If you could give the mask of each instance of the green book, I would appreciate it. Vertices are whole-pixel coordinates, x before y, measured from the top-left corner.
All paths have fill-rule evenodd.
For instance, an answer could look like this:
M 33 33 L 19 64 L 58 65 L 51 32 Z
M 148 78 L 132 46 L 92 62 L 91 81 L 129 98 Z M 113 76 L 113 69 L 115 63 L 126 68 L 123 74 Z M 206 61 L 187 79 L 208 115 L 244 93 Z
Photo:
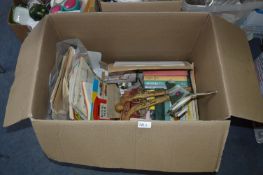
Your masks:
M 147 86 L 166 86 L 166 81 L 151 81 L 149 80 L 147 81 L 148 80 L 144 81 L 144 85 Z M 190 85 L 189 82 L 190 81 L 170 81 L 167 83 L 173 83 L 171 84 L 175 85 L 173 84 L 181 86 L 182 87 L 188 87 Z
M 156 105 L 155 106 L 155 120 L 165 120 L 165 103 L 161 103 Z
M 168 113 L 169 110 L 171 106 L 171 102 L 169 101 L 167 101 L 164 103 L 165 109 L 164 113 L 165 111 L 165 119 L 166 121 L 170 121 L 171 119 L 171 117 Z

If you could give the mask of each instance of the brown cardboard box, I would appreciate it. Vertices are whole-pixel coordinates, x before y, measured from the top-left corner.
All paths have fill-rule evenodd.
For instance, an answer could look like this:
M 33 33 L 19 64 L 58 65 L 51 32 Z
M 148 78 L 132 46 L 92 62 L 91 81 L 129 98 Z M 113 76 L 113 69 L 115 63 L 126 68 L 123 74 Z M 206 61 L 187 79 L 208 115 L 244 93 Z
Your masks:
M 174 12 L 181 11 L 182 1 L 180 0 L 175 0 L 173 1 L 159 1 L 139 2 L 134 2 L 120 3 L 116 2 L 112 3 L 113 2 L 107 2 L 99 1 L 100 3 L 101 11 L 104 12 Z
M 31 32 L 22 45 L 18 60 L 14 82 L 10 92 L 4 124 L 5 128 L 23 119 L 30 118 L 37 137 L 43 150 L 49 158 L 63 162 L 100 167 L 164 171 L 171 172 L 209 172 L 218 171 L 229 127 L 230 120 L 224 120 L 234 116 L 259 122 L 263 122 L 263 100 L 260 94 L 258 83 L 248 44 L 244 33 L 237 27 L 218 17 L 200 13 L 92 13 L 88 14 L 72 14 L 52 15 L 45 17 L 37 27 Z M 119 60 L 185 60 L 195 63 L 197 92 L 218 90 L 216 95 L 200 99 L 198 103 L 200 121 L 152 121 L 152 128 L 137 128 L 137 121 L 74 121 L 46 120 L 48 105 L 48 83 L 49 75 L 55 61 L 57 42 L 72 38 L 80 38 L 88 50 L 92 50 L 102 52 L 103 61 L 110 63 Z
M 13 16 L 12 18 L 13 13 L 13 9 L 12 7 L 9 11 L 7 22 L 10 27 L 15 33 L 18 39 L 23 42 L 26 37 L 27 37 L 31 30 L 28 26 L 19 24 L 14 22 L 13 21 Z M 15 7 L 22 4 L 25 5 L 25 2 L 28 0 L 13 0 L 13 7 Z M 99 11 L 99 7 L 98 2 L 97 0 L 95 2 L 95 10 L 98 11 Z

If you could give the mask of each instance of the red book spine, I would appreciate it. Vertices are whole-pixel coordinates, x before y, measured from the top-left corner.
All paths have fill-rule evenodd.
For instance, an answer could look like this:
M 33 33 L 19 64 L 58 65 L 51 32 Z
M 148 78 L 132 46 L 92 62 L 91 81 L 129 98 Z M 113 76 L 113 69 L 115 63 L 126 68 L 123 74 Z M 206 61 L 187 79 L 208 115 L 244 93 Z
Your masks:
M 145 71 L 143 72 L 144 76 L 150 76 L 148 75 L 153 76 L 187 76 L 188 74 L 188 72 L 183 70 L 163 70 L 161 71 Z
M 100 110 L 100 104 L 102 103 L 106 104 L 107 102 L 107 100 L 105 99 L 100 98 L 96 97 L 94 103 L 93 114 L 94 120 L 100 120 L 101 119 L 100 116 L 99 112 Z

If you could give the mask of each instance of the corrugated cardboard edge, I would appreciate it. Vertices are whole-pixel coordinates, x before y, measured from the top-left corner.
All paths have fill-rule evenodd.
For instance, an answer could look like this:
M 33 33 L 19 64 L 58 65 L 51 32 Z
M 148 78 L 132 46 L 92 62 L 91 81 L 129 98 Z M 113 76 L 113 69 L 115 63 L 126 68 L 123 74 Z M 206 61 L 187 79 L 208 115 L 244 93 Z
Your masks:
M 224 81 L 224 85 L 226 96 L 226 100 L 230 113 L 230 115 L 242 118 L 259 122 L 263 122 L 263 110 L 262 106 L 263 102 L 263 98 L 260 93 L 259 86 L 256 73 L 255 68 L 247 40 L 244 32 L 237 27 L 229 23 L 222 18 L 210 15 L 213 27 L 214 34 L 216 39 L 217 49 L 220 57 L 219 61 L 219 65 L 221 68 L 222 77 Z M 236 65 L 231 67 L 228 65 Z
M 222 84 L 224 88 L 225 98 L 227 100 L 225 100 L 228 111 L 230 110 L 229 97 L 227 91 L 228 93 L 227 89 L 226 82 L 224 82 L 225 78 L 224 76 L 225 76 L 223 71 L 222 68 L 222 63 L 220 59 L 218 59 L 218 66 L 221 68 L 219 69 L 221 73 L 219 74 L 221 74 L 223 83 Z M 220 56 L 218 57 L 222 57 L 219 47 L 218 38 L 216 33 L 215 24 L 213 20 L 213 16 L 211 15 L 210 14 L 211 23 L 212 21 L 213 32 L 215 39 L 216 42 L 215 42 L 218 55 Z
M 22 44 L 18 58 L 15 75 L 15 79 L 10 91 L 5 115 L 4 124 L 3 126 L 6 127 L 11 125 L 17 122 L 32 116 L 32 109 L 33 103 L 32 105 L 33 99 L 36 79 L 37 77 L 38 67 L 42 46 L 42 41 L 44 36 L 45 30 L 45 26 L 48 18 L 44 18 L 35 28 L 29 35 Z
M 176 12 L 181 11 L 182 3 L 182 1 L 181 0 L 177 0 L 175 1 L 163 1 L 143 2 L 136 2 L 118 3 L 104 2 L 100 1 L 100 5 L 102 13 L 103 12 Z

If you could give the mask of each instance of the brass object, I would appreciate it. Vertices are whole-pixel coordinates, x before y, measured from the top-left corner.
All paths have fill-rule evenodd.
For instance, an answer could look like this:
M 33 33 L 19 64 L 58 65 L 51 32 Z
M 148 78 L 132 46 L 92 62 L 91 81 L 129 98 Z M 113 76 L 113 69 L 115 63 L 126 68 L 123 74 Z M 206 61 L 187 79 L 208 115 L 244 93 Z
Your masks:
M 137 91 L 125 93 L 120 99 L 120 101 L 115 107 L 116 112 L 117 112 L 121 113 L 121 120 L 129 120 L 131 117 L 133 115 L 140 110 L 149 108 L 150 107 L 169 100 L 170 96 L 166 94 L 169 94 L 168 91 L 164 90 L 152 91 L 143 91 L 137 90 Z M 152 99 L 148 99 L 152 97 L 156 97 Z M 130 104 L 134 103 L 134 105 L 133 106 Z

